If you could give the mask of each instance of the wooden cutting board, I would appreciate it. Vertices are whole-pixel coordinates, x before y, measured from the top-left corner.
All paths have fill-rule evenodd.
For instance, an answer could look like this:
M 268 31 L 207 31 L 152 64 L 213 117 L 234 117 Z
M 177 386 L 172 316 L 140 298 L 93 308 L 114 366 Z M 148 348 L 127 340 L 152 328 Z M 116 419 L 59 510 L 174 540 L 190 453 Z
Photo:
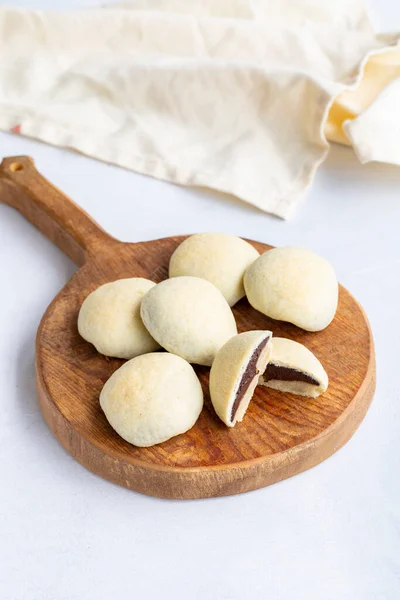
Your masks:
M 375 387 L 375 364 L 373 340 L 367 318 L 358 302 L 341 286 L 337 315 L 329 328 L 317 333 L 305 332 L 290 324 L 274 321 L 257 312 L 243 299 L 233 309 L 240 332 L 252 329 L 270 329 L 278 336 L 288 337 L 308 346 L 323 363 L 330 380 L 328 392 L 316 399 L 308 399 L 258 387 L 243 422 L 232 429 L 225 426 L 216 416 L 211 406 L 208 391 L 209 368 L 195 367 L 205 392 L 205 407 L 196 425 L 188 432 L 152 448 L 137 448 L 125 442 L 111 428 L 101 410 L 98 399 L 102 385 L 124 361 L 104 357 L 80 337 L 77 330 L 78 311 L 84 298 L 101 284 L 120 278 L 140 276 L 159 282 L 167 277 L 169 257 L 184 237 L 170 237 L 149 242 L 121 243 L 107 234 L 83 211 L 37 172 L 32 159 L 25 157 L 4 158 L 0 168 L 0 200 L 16 208 L 70 257 L 80 268 L 52 302 L 41 321 L 36 340 L 36 367 L 39 404 L 50 429 L 68 452 L 83 465 L 104 478 L 133 490 L 158 497 L 182 499 L 230 495 L 260 488 L 294 475 L 319 463 L 334 453 L 349 440 L 362 420 L 372 399 Z M 261 253 L 271 246 L 257 242 L 251 242 Z

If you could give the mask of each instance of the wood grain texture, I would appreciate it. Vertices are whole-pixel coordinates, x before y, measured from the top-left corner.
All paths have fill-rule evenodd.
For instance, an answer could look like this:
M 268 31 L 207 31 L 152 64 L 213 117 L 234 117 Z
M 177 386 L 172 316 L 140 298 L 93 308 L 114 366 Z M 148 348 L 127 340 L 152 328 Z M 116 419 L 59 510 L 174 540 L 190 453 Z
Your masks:
M 332 324 L 326 330 L 316 333 L 306 332 L 290 324 L 271 320 L 250 307 L 245 298 L 233 308 L 240 332 L 252 329 L 270 329 L 278 336 L 288 337 L 308 346 L 323 363 L 330 380 L 328 392 L 316 399 L 301 398 L 263 387 L 258 387 L 243 422 L 232 429 L 226 427 L 215 415 L 208 394 L 208 368 L 196 367 L 205 395 L 205 407 L 196 425 L 188 432 L 151 448 L 137 448 L 125 442 L 112 430 L 99 406 L 98 397 L 103 384 L 124 361 L 101 356 L 79 336 L 77 329 L 78 311 L 85 297 L 103 283 L 124 277 L 146 277 L 158 282 L 166 278 L 171 254 L 184 237 L 175 237 L 133 244 L 121 243 L 107 235 L 84 212 L 38 174 L 31 160 L 24 156 L 4 160 L 0 170 L 0 199 L 18 209 L 81 267 L 49 306 L 42 320 L 37 334 L 36 351 L 37 390 L 41 409 L 50 428 L 66 450 L 88 469 L 111 481 L 142 493 L 165 498 L 197 498 L 228 495 L 249 491 L 277 482 L 318 464 L 336 451 L 351 437 L 366 413 L 375 390 L 375 362 L 373 341 L 368 321 L 361 307 L 344 288 L 340 288 L 338 312 Z M 261 252 L 271 248 L 265 244 L 250 242 Z M 17 163 L 21 168 L 12 168 Z

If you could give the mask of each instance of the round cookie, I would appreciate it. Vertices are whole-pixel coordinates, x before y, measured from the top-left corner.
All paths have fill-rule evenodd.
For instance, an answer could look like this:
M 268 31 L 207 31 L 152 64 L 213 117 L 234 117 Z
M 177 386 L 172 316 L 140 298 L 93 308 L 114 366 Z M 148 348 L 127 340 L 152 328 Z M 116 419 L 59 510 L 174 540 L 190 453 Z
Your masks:
M 198 277 L 208 280 L 218 288 L 224 296 L 231 307 L 245 295 L 243 283 L 243 278 L 246 268 L 259 257 L 258 251 L 246 241 L 233 235 L 222 233 L 199 233 L 191 236 L 179 245 L 171 257 L 169 267 L 169 277 L 184 276 L 191 276 Z
M 161 443 L 190 429 L 194 424 L 199 416 L 203 406 L 203 394 L 201 385 L 191 365 L 178 356 L 166 353 L 150 353 L 134 358 L 115 371 L 105 384 L 100 395 L 100 404 L 110 425 L 126 441 L 137 446 L 146 447 Z
M 244 278 L 244 285 L 249 302 L 253 307 L 271 318 L 292 323 L 308 331 L 318 331 L 327 327 L 334 317 L 337 308 L 338 298 L 338 285 L 335 273 L 332 267 L 326 260 L 310 251 L 304 249 L 291 247 L 271 249 L 259 257 L 246 271 Z
M 285 392 L 310 397 L 317 397 L 328 389 L 328 376 L 320 362 L 310 350 L 300 343 L 284 338 L 274 337 L 272 341 L 272 352 L 267 366 L 260 378 L 259 384 Z
M 127 359 L 159 349 L 157 342 L 153 339 L 144 326 L 140 316 L 140 306 L 143 297 L 155 284 L 149 280 L 141 278 L 130 278 L 117 280 L 103 285 L 87 296 L 81 307 L 78 318 L 78 331 L 85 340 L 93 344 L 98 352 L 107 356 Z
M 232 311 L 220 291 L 213 285 L 204 279 L 193 277 L 176 277 L 161 282 L 147 293 L 143 299 L 141 307 L 141 317 L 146 327 L 154 339 L 166 350 L 183 358 L 189 362 L 207 366 L 211 365 L 217 352 L 226 341 L 237 333 L 236 323 Z
M 209 383 L 211 400 L 217 414 L 225 424 L 231 427 L 242 420 L 258 383 L 260 373 L 264 372 L 271 352 L 271 341 L 272 333 L 268 331 L 249 331 L 238 335 L 230 339 L 219 351 L 216 356 L 211 369 Z

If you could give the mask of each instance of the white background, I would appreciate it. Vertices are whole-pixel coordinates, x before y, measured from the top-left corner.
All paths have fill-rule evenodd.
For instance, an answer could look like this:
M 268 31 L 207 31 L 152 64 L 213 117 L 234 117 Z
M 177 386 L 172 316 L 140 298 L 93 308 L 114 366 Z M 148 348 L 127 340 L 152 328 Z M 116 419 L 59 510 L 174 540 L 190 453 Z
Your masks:
M 106 600 L 110 599 L 293 600 L 396 600 L 400 598 L 400 406 L 399 389 L 400 349 L 399 305 L 400 285 L 400 169 L 381 165 L 360 166 L 351 150 L 335 146 L 317 175 L 316 182 L 294 218 L 287 223 L 265 215 L 240 202 L 163 183 L 74 154 L 0 132 L 0 156 L 24 154 L 35 156 L 38 169 L 82 206 L 109 232 L 124 240 L 137 241 L 196 231 L 221 230 L 273 244 L 307 246 L 333 262 L 341 282 L 361 301 L 369 316 L 375 337 L 378 367 L 378 387 L 371 409 L 355 436 L 341 451 L 316 468 L 269 488 L 230 498 L 185 502 L 157 500 L 122 489 L 86 471 L 61 448 L 43 421 L 37 405 L 34 377 L 34 341 L 37 325 L 47 305 L 75 270 L 74 265 L 15 211 L 0 204 L 0 448 L 0 600 Z M 400 3 L 396 0 L 370 0 L 374 22 L 379 29 L 400 30 Z M 95 1 L 26 0 L 19 5 L 47 8 L 93 6 Z

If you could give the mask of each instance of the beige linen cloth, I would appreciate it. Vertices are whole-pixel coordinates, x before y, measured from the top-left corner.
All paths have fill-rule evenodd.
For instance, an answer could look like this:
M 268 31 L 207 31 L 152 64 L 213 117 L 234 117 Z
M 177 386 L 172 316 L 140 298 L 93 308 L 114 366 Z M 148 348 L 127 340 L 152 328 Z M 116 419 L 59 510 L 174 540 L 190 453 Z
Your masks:
M 384 49 L 397 44 L 398 35 L 375 35 L 361 0 L 138 0 L 122 5 L 62 13 L 0 8 L 0 127 L 56 145 L 68 147 L 104 161 L 179 184 L 206 187 L 234 195 L 263 210 L 287 218 L 311 183 L 316 170 L 327 154 L 325 128 L 330 139 L 354 145 L 361 159 L 399 160 L 399 134 L 396 148 L 387 146 L 391 118 L 387 114 L 385 134 L 375 146 L 381 108 L 374 109 L 375 100 L 391 111 L 400 97 L 399 84 L 395 82 L 378 94 L 397 74 L 396 68 L 363 90 L 359 83 L 367 60 L 391 61 L 392 52 Z M 394 49 L 394 64 L 400 64 L 399 49 Z

